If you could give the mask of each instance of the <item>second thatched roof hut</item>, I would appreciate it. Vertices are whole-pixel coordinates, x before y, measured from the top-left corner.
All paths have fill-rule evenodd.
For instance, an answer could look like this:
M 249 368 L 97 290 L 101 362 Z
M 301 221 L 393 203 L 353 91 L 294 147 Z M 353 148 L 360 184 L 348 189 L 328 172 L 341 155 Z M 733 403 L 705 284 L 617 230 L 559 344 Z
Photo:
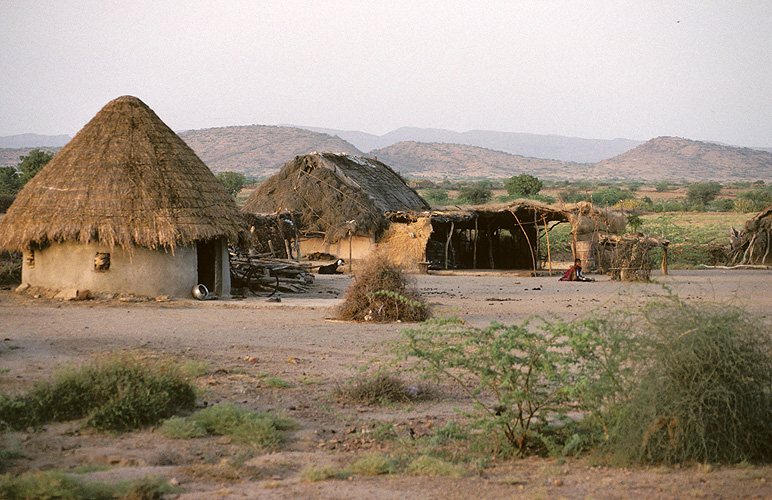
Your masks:
M 239 238 L 243 222 L 234 201 L 204 163 L 145 103 L 135 97 L 123 96 L 108 103 L 22 190 L 0 223 L 0 248 L 25 252 L 22 282 L 50 289 L 73 289 L 154 296 L 161 295 L 188 296 L 194 285 L 203 283 L 213 292 L 224 295 L 230 292 L 227 240 L 235 241 Z
M 414 210 L 428 210 L 429 206 L 396 172 L 386 165 L 374 159 L 330 153 L 312 153 L 297 157 L 284 165 L 280 172 L 267 179 L 246 201 L 243 210 L 250 213 L 276 213 L 286 211 L 300 213 L 298 223 L 302 233 L 301 253 L 306 254 L 321 252 L 343 257 L 350 255 L 356 259 L 367 255 L 388 224 L 384 214 L 389 211 Z

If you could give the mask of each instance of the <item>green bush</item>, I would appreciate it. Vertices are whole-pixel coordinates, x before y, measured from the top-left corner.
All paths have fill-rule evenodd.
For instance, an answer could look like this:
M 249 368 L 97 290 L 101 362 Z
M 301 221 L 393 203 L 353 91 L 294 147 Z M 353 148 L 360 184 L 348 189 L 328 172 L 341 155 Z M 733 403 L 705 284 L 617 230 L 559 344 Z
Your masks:
M 282 443 L 286 438 L 285 431 L 294 430 L 299 428 L 298 424 L 290 419 L 279 417 L 263 412 L 256 412 L 228 403 L 208 407 L 198 411 L 188 417 L 183 418 L 177 417 L 166 420 L 158 431 L 167 437 L 177 439 L 187 439 L 201 437 L 209 435 L 230 437 L 234 442 L 241 444 L 249 444 L 260 447 L 273 447 Z
M 164 479 L 156 477 L 149 477 L 131 481 L 124 481 L 113 484 L 97 482 L 86 482 L 58 471 L 27 472 L 17 476 L 6 475 L 0 477 L 0 498 L 7 500 L 56 499 L 79 500 L 161 500 L 165 494 L 172 493 L 178 490 L 173 487 Z
M 772 461 L 772 340 L 763 324 L 743 310 L 723 305 L 687 304 L 675 299 L 669 301 L 653 303 L 639 311 L 635 325 L 639 335 L 648 340 L 644 354 L 647 360 L 640 381 L 625 401 L 611 408 L 616 423 L 611 430 L 609 446 L 616 456 L 626 462 L 652 462 L 681 463 L 690 461 L 735 463 Z
M 80 368 L 69 368 L 57 374 L 53 383 L 38 383 L 26 394 L 16 397 L 0 395 L 0 426 L 16 429 L 43 425 L 52 421 L 64 421 L 88 417 L 88 425 L 101 430 L 122 431 L 155 424 L 181 410 L 193 408 L 196 396 L 194 387 L 180 376 L 176 368 L 166 363 L 145 363 L 123 355 L 107 357 Z
M 543 187 L 543 183 L 537 178 L 528 174 L 523 174 L 512 177 L 505 182 L 505 188 L 510 196 L 524 196 L 528 197 L 537 194 Z
M 626 391 L 633 368 L 623 366 L 635 351 L 630 345 L 634 340 L 606 327 L 603 320 L 588 320 L 581 323 L 569 324 L 532 319 L 521 325 L 494 324 L 482 329 L 470 327 L 457 318 L 430 320 L 402 333 L 406 341 L 396 349 L 403 359 L 415 359 L 415 367 L 426 375 L 455 382 L 474 399 L 478 413 L 476 425 L 490 432 L 500 432 L 512 451 L 518 455 L 548 452 L 565 443 L 557 442 L 552 426 L 565 426 L 569 412 L 584 411 L 602 421 L 601 407 L 614 401 L 617 393 Z

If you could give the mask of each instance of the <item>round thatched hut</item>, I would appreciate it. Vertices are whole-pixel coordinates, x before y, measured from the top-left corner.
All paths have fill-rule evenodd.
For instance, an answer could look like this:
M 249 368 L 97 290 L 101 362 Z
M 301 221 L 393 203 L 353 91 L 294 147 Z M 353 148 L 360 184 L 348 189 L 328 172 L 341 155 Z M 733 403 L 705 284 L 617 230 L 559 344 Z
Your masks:
M 299 156 L 285 164 L 277 174 L 265 180 L 246 202 L 243 208 L 244 212 L 260 214 L 287 211 L 299 213 L 302 240 L 301 251 L 306 255 L 317 252 L 360 259 L 370 254 L 389 223 L 384 214 L 389 211 L 412 210 L 428 210 L 430 206 L 391 168 L 375 159 L 331 153 L 312 153 Z
M 24 252 L 22 283 L 50 289 L 70 289 L 143 295 L 189 296 L 194 285 L 203 283 L 216 295 L 230 294 L 229 258 L 226 241 L 239 239 L 242 221 L 234 201 L 204 163 L 147 105 L 135 97 L 123 96 L 108 103 L 22 190 L 0 223 L 0 248 Z

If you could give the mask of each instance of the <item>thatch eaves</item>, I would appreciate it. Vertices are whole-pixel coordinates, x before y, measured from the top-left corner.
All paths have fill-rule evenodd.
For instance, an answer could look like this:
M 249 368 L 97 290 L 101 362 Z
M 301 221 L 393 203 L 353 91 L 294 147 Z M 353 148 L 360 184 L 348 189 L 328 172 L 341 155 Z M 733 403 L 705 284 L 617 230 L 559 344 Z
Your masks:
M 24 187 L 0 224 L 0 247 L 10 250 L 23 250 L 30 245 L 64 241 L 99 242 L 110 246 L 159 248 L 170 248 L 219 237 L 235 241 L 239 238 L 243 222 L 234 201 L 210 170 L 182 140 L 142 101 L 132 96 L 122 96 L 110 102 Z
M 285 211 L 295 211 L 301 213 L 301 225 L 306 233 L 323 233 L 327 241 L 335 242 L 350 234 L 361 235 L 378 235 L 388 226 L 384 214 L 388 211 L 411 210 L 427 210 L 429 206 L 399 175 L 386 165 L 376 160 L 333 153 L 313 153 L 300 156 L 285 164 L 278 173 L 264 181 L 245 203 L 243 210 L 250 213 L 269 213 Z

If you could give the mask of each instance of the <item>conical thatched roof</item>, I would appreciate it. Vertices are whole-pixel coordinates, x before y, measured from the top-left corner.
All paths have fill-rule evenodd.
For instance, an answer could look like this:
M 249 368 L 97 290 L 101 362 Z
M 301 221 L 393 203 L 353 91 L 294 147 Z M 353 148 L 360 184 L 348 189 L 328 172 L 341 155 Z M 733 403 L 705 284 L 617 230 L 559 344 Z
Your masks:
M 44 244 L 55 241 L 99 242 L 112 246 L 158 248 L 185 245 L 195 241 L 221 237 L 234 241 L 239 238 L 241 216 L 233 200 L 210 170 L 182 140 L 145 104 L 135 97 L 123 96 L 108 103 L 23 189 L 0 223 L 0 247 L 10 250 L 22 250 L 32 243 Z
M 324 233 L 326 241 L 335 242 L 351 233 L 359 235 L 377 235 L 388 225 L 384 215 L 388 211 L 413 210 L 427 210 L 429 206 L 399 175 L 386 165 L 376 160 L 342 154 L 322 153 L 313 153 L 297 157 L 283 166 L 280 172 L 269 178 L 247 199 L 243 211 L 253 213 L 272 213 L 282 211 L 293 211 L 301 213 L 301 225 L 306 233 Z

